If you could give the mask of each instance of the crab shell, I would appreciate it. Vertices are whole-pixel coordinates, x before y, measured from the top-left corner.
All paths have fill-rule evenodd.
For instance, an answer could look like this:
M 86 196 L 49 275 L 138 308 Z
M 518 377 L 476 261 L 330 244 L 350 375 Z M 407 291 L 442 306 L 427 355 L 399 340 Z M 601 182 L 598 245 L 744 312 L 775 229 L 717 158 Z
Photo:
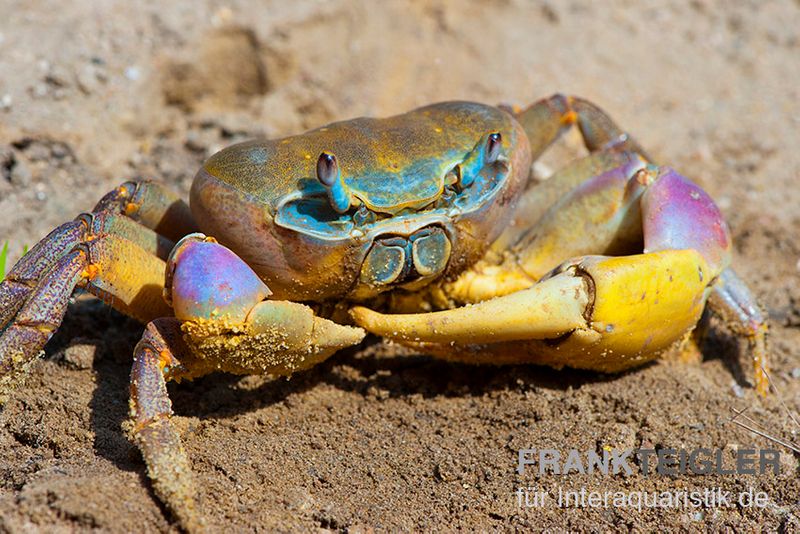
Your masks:
M 257 140 L 234 145 L 210 157 L 194 179 L 190 199 L 192 212 L 202 230 L 233 250 L 266 282 L 276 299 L 317 301 L 337 297 L 364 299 L 394 288 L 416 289 L 440 278 L 452 278 L 479 260 L 512 218 L 516 200 L 527 179 L 531 160 L 529 144 L 522 128 L 512 116 L 499 108 L 466 102 L 446 102 L 383 119 L 364 118 L 336 123 L 300 135 L 276 140 Z M 345 201 L 353 208 L 339 214 L 317 175 L 317 162 L 322 153 L 335 155 L 340 169 Z M 491 161 L 485 157 L 486 136 L 498 132 L 502 140 L 499 155 Z M 454 176 L 463 177 L 464 186 L 451 184 Z

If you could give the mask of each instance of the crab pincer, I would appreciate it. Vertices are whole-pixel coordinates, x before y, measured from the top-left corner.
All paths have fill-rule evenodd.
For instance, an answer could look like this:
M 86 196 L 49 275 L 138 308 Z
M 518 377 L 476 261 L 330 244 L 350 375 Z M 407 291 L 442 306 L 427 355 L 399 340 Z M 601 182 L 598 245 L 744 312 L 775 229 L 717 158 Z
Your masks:
M 711 301 L 721 307 L 721 314 L 739 319 L 738 328 L 747 334 L 753 347 L 756 385 L 761 394 L 766 392 L 765 322 L 751 296 L 738 288 L 737 277 L 730 269 L 730 235 L 718 208 L 701 188 L 669 168 L 631 163 L 586 181 L 518 241 L 514 254 L 498 267 L 500 271 L 519 272 L 537 282 L 524 289 L 459 308 L 423 314 L 383 314 L 358 306 L 351 311 L 355 322 L 372 333 L 418 347 L 448 359 L 479 363 L 536 363 L 617 372 L 646 362 L 686 337 L 696 325 L 712 292 L 722 296 Z M 623 256 L 583 255 L 566 261 L 549 273 L 541 273 L 541 262 L 552 249 L 553 242 L 562 240 L 584 222 L 598 229 L 594 241 L 577 238 L 569 242 L 584 254 L 601 254 L 640 227 L 644 245 L 643 253 Z M 452 284 L 453 292 L 463 295 L 474 280 L 467 276 L 465 284 Z

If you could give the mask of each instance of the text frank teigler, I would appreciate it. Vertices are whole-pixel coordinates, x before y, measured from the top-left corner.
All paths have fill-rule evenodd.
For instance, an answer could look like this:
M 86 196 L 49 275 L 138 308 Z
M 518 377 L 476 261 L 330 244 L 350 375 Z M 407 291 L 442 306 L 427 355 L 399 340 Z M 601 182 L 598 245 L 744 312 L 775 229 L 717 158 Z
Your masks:
M 701 448 L 691 449 L 609 449 L 582 451 L 571 449 L 565 454 L 555 449 L 518 449 L 517 473 L 523 477 L 527 473 L 541 477 L 545 475 L 562 475 L 628 476 L 638 474 L 646 477 L 655 476 L 706 475 L 762 475 L 766 473 L 780 474 L 780 451 L 773 449 L 737 449 L 733 458 L 722 449 Z M 750 488 L 740 491 L 729 491 L 720 487 L 671 489 L 666 491 L 614 491 L 592 490 L 583 487 L 573 488 L 559 487 L 551 489 L 529 486 L 519 486 L 515 492 L 516 503 L 519 508 L 536 508 L 550 506 L 562 508 L 578 507 L 585 508 L 628 508 L 640 510 L 647 508 L 693 508 L 766 507 L 770 501 L 767 493 Z

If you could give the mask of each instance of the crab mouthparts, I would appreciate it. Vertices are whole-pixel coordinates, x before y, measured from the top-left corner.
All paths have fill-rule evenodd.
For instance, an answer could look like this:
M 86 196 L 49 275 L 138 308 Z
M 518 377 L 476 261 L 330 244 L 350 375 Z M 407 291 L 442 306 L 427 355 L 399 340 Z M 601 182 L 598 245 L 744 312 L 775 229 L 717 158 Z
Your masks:
M 373 287 L 407 284 L 421 280 L 430 280 L 444 272 L 450 256 L 451 244 L 444 230 L 436 226 L 428 226 L 417 231 L 408 237 L 395 235 L 380 236 L 376 238 L 362 265 L 360 277 L 361 282 Z

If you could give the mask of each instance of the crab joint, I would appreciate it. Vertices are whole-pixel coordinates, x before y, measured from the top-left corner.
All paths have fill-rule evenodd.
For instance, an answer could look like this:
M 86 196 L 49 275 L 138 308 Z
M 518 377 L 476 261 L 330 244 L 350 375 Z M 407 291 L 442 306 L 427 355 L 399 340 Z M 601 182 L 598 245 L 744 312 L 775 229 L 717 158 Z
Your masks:
M 560 117 L 560 121 L 561 125 L 566 126 L 570 126 L 578 122 L 578 114 L 573 110 L 568 110 Z
M 93 280 L 100 274 L 101 270 L 101 265 L 93 263 L 88 265 L 81 273 L 82 277 L 89 280 Z
M 162 373 L 169 369 L 170 367 L 174 366 L 177 362 L 172 355 L 169 350 L 164 349 L 164 350 L 159 351 L 158 356 L 159 354 L 158 367 Z
M 131 216 L 137 213 L 140 207 L 140 205 L 133 202 L 127 202 L 124 209 L 124 214 L 127 216 Z

